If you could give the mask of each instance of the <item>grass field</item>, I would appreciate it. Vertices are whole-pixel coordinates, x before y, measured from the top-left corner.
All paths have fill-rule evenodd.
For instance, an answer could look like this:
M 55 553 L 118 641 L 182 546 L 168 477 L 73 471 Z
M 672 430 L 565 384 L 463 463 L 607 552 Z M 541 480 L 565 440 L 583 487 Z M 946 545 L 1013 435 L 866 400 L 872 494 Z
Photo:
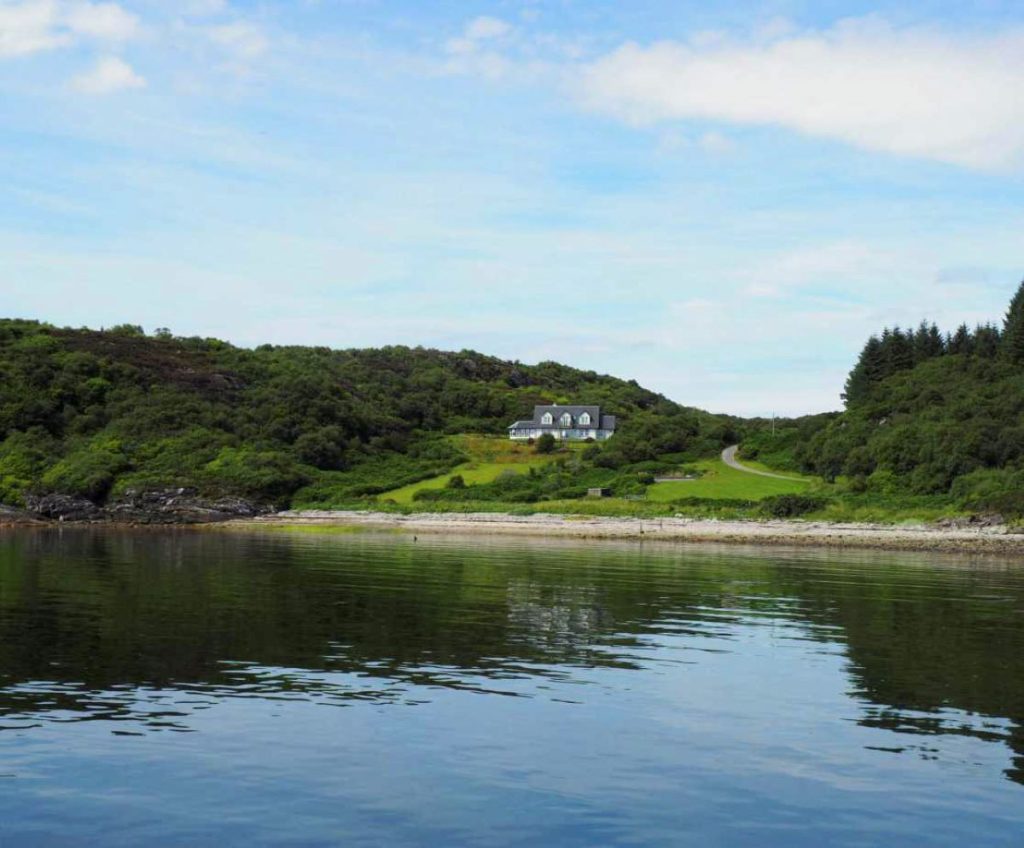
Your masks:
M 700 461 L 694 465 L 705 473 L 699 479 L 657 483 L 647 488 L 648 501 L 665 502 L 686 498 L 759 500 L 769 496 L 803 492 L 811 483 L 811 479 L 785 480 L 749 474 L 729 467 L 719 459 Z M 753 468 L 768 470 L 757 463 L 748 463 Z
M 469 461 L 442 475 L 394 489 L 377 496 L 382 501 L 392 501 L 403 507 L 413 504 L 415 493 L 421 490 L 444 488 L 454 475 L 461 475 L 468 485 L 491 482 L 504 472 L 524 473 L 530 468 L 552 462 L 558 455 L 537 455 L 531 446 L 495 436 L 461 435 L 451 437 L 462 453 L 470 457 Z M 799 480 L 784 480 L 759 476 L 732 469 L 717 458 L 694 463 L 704 474 L 699 479 L 658 483 L 648 487 L 646 499 L 651 509 L 660 511 L 660 505 L 679 499 L 696 498 L 715 500 L 745 500 L 756 501 L 774 495 L 804 492 L 812 482 L 810 478 Z M 554 511 L 581 512 L 592 514 L 641 514 L 646 511 L 638 506 L 638 502 L 609 499 L 602 502 L 562 502 L 534 505 L 534 509 L 550 508 Z M 757 462 L 749 462 L 752 468 L 771 471 Z M 571 444 L 568 449 L 580 449 L 586 445 Z
M 380 500 L 392 500 L 402 505 L 412 504 L 415 493 L 424 489 L 443 489 L 454 475 L 461 475 L 468 485 L 491 482 L 504 472 L 524 473 L 532 466 L 538 466 L 552 461 L 556 455 L 537 455 L 532 447 L 524 443 L 512 442 L 505 437 L 476 435 L 460 435 L 452 437 L 459 449 L 471 459 L 443 475 L 414 483 L 378 495 Z

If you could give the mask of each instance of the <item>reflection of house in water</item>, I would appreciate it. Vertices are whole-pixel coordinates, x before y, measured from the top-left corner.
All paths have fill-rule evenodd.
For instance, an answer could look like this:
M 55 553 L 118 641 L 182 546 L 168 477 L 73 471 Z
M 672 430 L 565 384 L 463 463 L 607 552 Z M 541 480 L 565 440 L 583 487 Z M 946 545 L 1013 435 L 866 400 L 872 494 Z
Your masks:
M 598 600 L 598 592 L 592 587 L 551 587 L 529 581 L 512 579 L 508 586 L 508 621 L 517 638 L 527 641 L 532 647 L 561 651 L 579 649 L 599 640 L 600 633 L 612 629 L 614 619 L 611 614 Z

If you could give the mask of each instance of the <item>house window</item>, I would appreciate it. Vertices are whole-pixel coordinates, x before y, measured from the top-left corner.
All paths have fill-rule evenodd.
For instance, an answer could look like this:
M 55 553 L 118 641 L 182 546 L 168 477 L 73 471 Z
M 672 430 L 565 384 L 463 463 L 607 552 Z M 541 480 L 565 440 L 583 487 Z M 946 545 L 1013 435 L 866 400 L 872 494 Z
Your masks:
M 579 418 L 579 424 L 582 426 L 589 426 L 591 423 L 591 418 L 588 412 L 583 412 Z
M 553 422 L 553 417 L 551 413 L 545 413 L 542 418 L 541 423 L 545 425 L 551 425 Z
M 560 422 L 563 427 L 567 427 L 571 426 L 572 422 L 572 416 L 568 413 L 566 413 L 561 416 Z

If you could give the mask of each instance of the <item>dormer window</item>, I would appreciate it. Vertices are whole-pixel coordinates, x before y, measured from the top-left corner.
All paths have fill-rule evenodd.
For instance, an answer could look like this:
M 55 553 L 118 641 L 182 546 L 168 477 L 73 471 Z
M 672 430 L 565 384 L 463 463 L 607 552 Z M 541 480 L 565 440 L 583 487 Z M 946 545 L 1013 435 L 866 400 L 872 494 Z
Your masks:
M 553 415 L 549 412 L 544 414 L 542 418 L 541 423 L 545 425 L 549 425 L 553 424 Z
M 571 426 L 572 422 L 572 416 L 568 413 L 564 413 L 560 419 L 561 426 L 566 427 Z
M 589 426 L 591 423 L 591 418 L 589 413 L 585 412 L 580 415 L 579 420 L 579 424 L 582 426 Z

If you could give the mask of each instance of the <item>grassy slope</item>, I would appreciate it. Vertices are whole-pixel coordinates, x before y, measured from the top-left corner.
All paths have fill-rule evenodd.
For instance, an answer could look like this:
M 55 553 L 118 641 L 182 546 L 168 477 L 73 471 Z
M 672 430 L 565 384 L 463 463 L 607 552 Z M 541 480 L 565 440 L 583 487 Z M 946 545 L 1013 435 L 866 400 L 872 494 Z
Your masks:
M 452 438 L 457 448 L 471 458 L 468 462 L 458 465 L 448 473 L 386 492 L 379 496 L 379 500 L 392 500 L 399 504 L 407 505 L 412 503 L 415 493 L 423 489 L 442 489 L 454 475 L 461 475 L 468 485 L 491 482 L 504 472 L 524 473 L 532 466 L 538 466 L 551 461 L 554 457 L 535 454 L 531 447 L 523 443 L 512 442 L 503 437 L 476 435 L 460 435 Z
M 530 504 L 477 501 L 457 503 L 435 503 L 412 500 L 416 490 L 444 486 L 453 473 L 461 473 L 469 484 L 491 481 L 504 471 L 523 473 L 530 467 L 552 461 L 557 457 L 536 455 L 527 445 L 510 443 L 500 436 L 451 436 L 462 452 L 473 459 L 446 474 L 391 491 L 380 497 L 375 508 L 400 512 L 490 512 L 520 514 L 550 513 L 581 517 L 594 516 L 652 518 L 681 514 L 694 517 L 737 518 L 761 517 L 756 507 L 742 506 L 735 501 L 757 501 L 772 495 L 821 490 L 822 482 L 811 477 L 800 481 L 789 481 L 746 474 L 726 466 L 717 458 L 692 464 L 706 472 L 703 478 L 693 481 L 656 484 L 649 487 L 646 500 L 615 498 L 542 501 Z M 872 497 L 844 495 L 820 510 L 803 517 L 811 520 L 870 521 L 882 523 L 916 523 L 958 514 L 950 505 L 925 497 L 884 502 Z M 704 499 L 704 503 L 673 504 L 673 499 Z M 763 464 L 746 460 L 746 464 L 762 470 L 775 470 Z M 586 446 L 573 444 L 569 449 L 580 449 Z
M 806 491 L 813 481 L 809 478 L 793 481 L 762 477 L 741 472 L 727 466 L 718 459 L 710 459 L 693 464 L 705 473 L 699 480 L 654 484 L 648 489 L 646 502 L 613 498 L 599 500 L 539 502 L 528 506 L 484 503 L 449 504 L 443 507 L 418 503 L 416 507 L 436 511 L 494 510 L 508 508 L 521 512 L 545 511 L 589 515 L 665 515 L 669 502 L 682 498 L 702 498 L 712 500 L 757 500 L 774 495 Z M 556 457 L 538 455 L 527 445 L 492 436 L 461 435 L 452 438 L 456 446 L 471 459 L 445 474 L 386 492 L 378 497 L 381 502 L 392 501 L 400 507 L 412 507 L 415 493 L 423 489 L 443 488 L 454 474 L 461 474 L 468 485 L 491 482 L 504 472 L 524 473 L 530 468 L 552 461 Z M 764 470 L 773 470 L 751 461 L 749 466 Z M 579 449 L 585 445 L 571 444 L 569 449 Z
M 702 478 L 686 481 L 656 483 L 647 489 L 647 500 L 663 502 L 686 498 L 734 499 L 758 500 L 774 495 L 804 492 L 812 480 L 785 480 L 749 474 L 729 467 L 719 459 L 701 461 L 695 465 L 704 472 Z M 750 463 L 751 467 L 768 470 L 756 463 Z

